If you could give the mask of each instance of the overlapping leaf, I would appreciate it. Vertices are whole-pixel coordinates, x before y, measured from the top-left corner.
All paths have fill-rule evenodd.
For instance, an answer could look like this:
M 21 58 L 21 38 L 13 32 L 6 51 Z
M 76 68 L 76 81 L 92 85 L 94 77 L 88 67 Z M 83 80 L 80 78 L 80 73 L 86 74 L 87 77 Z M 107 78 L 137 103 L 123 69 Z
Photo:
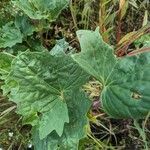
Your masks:
M 18 28 L 16 28 L 14 24 L 11 22 L 8 23 L 0 29 L 0 48 L 12 47 L 13 46 L 17 43 L 22 43 L 23 36 Z
M 33 1 L 25 0 L 13 0 L 14 4 L 20 8 L 20 9 L 24 11 L 24 13 L 28 15 L 30 18 L 35 19 L 49 19 L 51 21 L 55 19 L 56 19 L 56 18 L 64 7 L 69 3 L 69 0 L 31 0 Z
M 99 34 L 98 28 L 95 32 L 93 31 L 82 30 L 77 32 L 78 36 L 81 46 L 82 51 L 78 54 L 73 55 L 73 59 L 85 70 L 99 80 L 103 84 L 103 89 L 101 95 L 102 103 L 105 111 L 113 117 L 118 118 L 142 118 L 147 115 L 150 110 L 150 93 L 149 95 L 150 88 L 149 83 L 150 85 L 150 53 L 146 53 L 140 54 L 136 56 L 130 57 L 127 56 L 123 58 L 116 58 L 113 53 L 113 49 L 104 42 L 103 42 L 102 38 Z
M 29 37 L 28 37 L 26 41 L 26 42 L 21 43 L 21 44 L 19 43 L 10 48 L 6 48 L 5 51 L 5 52 L 15 55 L 15 56 L 22 52 L 24 52 L 28 50 L 32 51 L 33 52 L 38 52 L 47 51 L 47 50 L 42 44 L 40 40 L 38 39 L 33 38 L 33 36 Z
M 67 104 L 66 103 L 66 93 L 74 89 L 78 89 L 85 82 L 87 78 L 87 74 L 73 61 L 71 57 L 68 56 L 58 57 L 51 56 L 48 52 L 24 52 L 16 57 L 12 64 L 11 72 L 5 81 L 5 85 L 3 86 L 3 90 L 6 95 L 10 90 L 10 100 L 14 101 L 17 105 L 18 109 L 18 113 L 24 117 L 24 123 L 28 124 L 32 124 L 34 126 L 38 126 L 40 139 L 44 138 L 55 129 L 59 136 L 61 136 L 63 132 L 64 122 L 68 123 L 69 121 Z
M 78 148 L 78 144 L 80 139 L 85 137 L 86 135 L 86 126 L 88 123 L 86 116 L 88 110 L 90 106 L 90 103 L 85 96 L 81 91 L 76 90 L 72 92 L 67 94 L 67 99 L 68 109 L 69 113 L 70 123 L 65 125 L 63 134 L 60 138 L 56 133 L 56 132 L 51 133 L 48 137 L 41 141 L 38 136 L 38 132 L 36 130 L 34 133 L 34 137 L 33 135 L 35 148 L 37 150 L 50 150 L 54 149 L 67 150 L 77 150 Z
M 50 52 L 51 55 L 59 55 L 68 54 L 68 55 L 75 52 L 75 49 L 68 45 L 70 44 L 64 40 L 66 39 L 60 39 L 62 40 L 58 40 L 56 44 L 52 50 Z
M 11 48 L 17 44 L 21 44 L 23 41 L 27 36 L 31 36 L 32 35 L 35 30 L 36 32 L 36 27 L 32 24 L 31 20 L 25 15 L 16 15 L 16 18 L 14 23 L 12 22 L 10 22 L 4 25 L 0 30 L 1 31 L 0 34 L 0 48 Z M 21 52 L 21 49 L 20 50 Z
M 15 25 L 19 30 L 20 28 L 20 30 L 24 37 L 26 37 L 32 35 L 35 30 L 36 32 L 36 26 L 34 26 L 30 19 L 27 15 L 21 14 L 22 15 L 18 14 L 17 13 L 15 20 Z

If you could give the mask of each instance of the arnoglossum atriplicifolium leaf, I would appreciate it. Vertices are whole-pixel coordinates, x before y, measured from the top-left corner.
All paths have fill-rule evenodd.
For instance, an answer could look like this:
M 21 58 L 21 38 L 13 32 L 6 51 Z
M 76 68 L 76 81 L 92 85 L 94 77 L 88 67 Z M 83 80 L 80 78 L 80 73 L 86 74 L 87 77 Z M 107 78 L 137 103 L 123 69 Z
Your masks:
M 149 52 L 136 55 L 131 57 L 127 56 L 121 58 L 117 58 L 113 53 L 113 49 L 107 44 L 103 41 L 101 36 L 99 33 L 99 29 L 96 29 L 96 31 L 82 30 L 78 31 L 77 34 L 80 42 L 81 48 L 81 52 L 77 54 L 72 55 L 73 59 L 86 71 L 93 76 L 102 83 L 103 87 L 101 94 L 101 99 L 104 109 L 111 117 L 118 118 L 132 118 L 137 119 L 145 117 L 149 113 L 150 109 L 150 85 L 149 87 L 150 81 L 150 54 Z
M 51 21 L 55 20 L 60 13 L 61 11 L 62 10 L 68 5 L 69 1 L 70 0 L 31 0 L 33 1 L 25 0 L 13 0 L 13 3 L 18 7 L 26 14 L 31 18 L 34 19 L 39 19 L 37 20 L 44 19 L 49 19 L 47 20 Z
M 66 101 L 67 97 L 66 98 L 66 93 L 70 92 L 75 89 L 80 89 L 81 85 L 84 84 L 89 76 L 81 68 L 78 64 L 74 62 L 70 56 L 64 55 L 61 57 L 56 57 L 51 55 L 47 52 L 27 52 L 22 53 L 15 58 L 12 63 L 11 70 L 9 74 L 5 80 L 5 85 L 2 87 L 4 94 L 8 94 L 10 91 L 9 99 L 17 104 L 17 112 L 23 116 L 23 120 L 24 124 L 30 124 L 37 127 L 39 131 L 40 140 L 41 139 L 45 138 L 48 134 L 55 130 L 60 137 L 63 132 L 64 124 L 69 122 L 68 109 Z M 72 101 L 71 97 L 68 101 Z
M 85 95 L 82 91 L 76 90 L 75 91 L 67 93 L 67 97 L 66 102 L 68 106 L 68 109 L 70 122 L 69 124 L 65 124 L 64 129 L 64 131 L 61 137 L 60 137 L 55 133 L 57 132 L 53 132 L 46 137 L 45 139 L 41 140 L 40 140 L 38 135 L 38 131 L 35 130 L 33 136 L 35 148 L 37 150 L 50 150 L 54 149 L 65 150 L 77 150 L 78 148 L 79 140 L 85 137 L 86 137 L 86 125 L 88 125 L 88 121 L 86 115 L 89 109 L 91 104 L 89 100 L 85 97 Z

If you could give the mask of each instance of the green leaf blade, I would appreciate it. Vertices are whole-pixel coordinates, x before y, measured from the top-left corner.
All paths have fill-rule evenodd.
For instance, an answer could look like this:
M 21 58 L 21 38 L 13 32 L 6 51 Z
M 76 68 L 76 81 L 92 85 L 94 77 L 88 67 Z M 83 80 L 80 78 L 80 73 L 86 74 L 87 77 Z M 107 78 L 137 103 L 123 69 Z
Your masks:
M 45 114 L 43 116 L 39 126 L 39 131 L 40 139 L 43 139 L 44 138 L 50 133 L 54 130 L 56 130 L 59 136 L 61 136 L 63 132 L 64 126 L 64 122 L 69 123 L 69 119 L 67 106 L 66 103 L 61 102 L 61 100 L 57 100 L 59 101 L 55 102 L 53 106 L 54 108 L 51 109 L 50 112 L 48 112 Z M 51 121 L 54 120 L 53 122 Z
M 55 20 L 60 13 L 62 9 L 64 9 L 69 2 L 69 0 L 50 0 L 52 1 L 46 0 L 34 0 L 30 1 L 26 0 L 14 0 L 13 3 L 23 11 L 24 11 L 24 13 L 28 15 L 30 18 L 35 19 L 41 20 L 42 19 L 49 19 L 47 20 L 51 21 Z
M 27 36 L 31 36 L 32 35 L 35 30 L 36 32 L 36 28 L 33 24 L 28 16 L 23 14 L 19 15 L 21 14 L 17 14 L 15 17 L 15 25 L 19 30 L 20 28 L 20 30 L 24 37 L 25 39 Z
M 112 53 L 112 51 L 113 49 L 107 44 L 103 42 L 102 38 L 99 34 L 99 28 L 97 28 L 96 31 L 81 30 L 77 32 L 78 39 L 79 39 L 82 51 L 78 54 L 72 55 L 73 59 L 77 62 L 79 62 L 79 65 L 83 67 L 90 74 L 94 76 L 100 80 L 101 82 L 105 82 L 108 76 L 108 75 L 113 68 L 116 62 L 115 57 Z M 106 61 L 107 63 L 108 61 L 112 61 L 112 63 L 106 66 L 105 65 Z M 94 59 L 91 59 L 92 58 Z
M 73 58 L 82 68 L 101 82 L 103 86 L 103 89 L 101 95 L 102 104 L 105 110 L 111 117 L 116 118 L 131 118 L 138 119 L 142 118 L 146 116 L 150 110 L 150 95 L 148 92 L 150 89 L 149 82 L 150 84 L 150 70 L 149 72 L 150 64 L 150 53 L 146 53 L 140 54 L 136 56 L 131 57 L 127 56 L 123 58 L 116 58 L 113 53 L 112 49 L 107 44 L 103 42 L 101 37 L 99 34 L 99 30 L 94 31 L 82 31 L 84 30 L 78 32 L 79 41 L 80 41 L 82 51 L 78 54 L 72 55 Z
M 88 125 L 88 121 L 86 115 L 89 109 L 91 104 L 89 100 L 87 99 L 82 91 L 80 91 L 76 90 L 71 93 L 67 93 L 67 98 L 68 110 L 69 114 L 70 122 L 69 124 L 65 124 L 64 131 L 63 135 L 60 137 L 54 132 L 48 135 L 49 136 L 41 141 L 39 138 L 38 133 L 35 129 L 33 138 L 35 147 L 38 150 L 42 149 L 45 150 L 57 149 L 64 150 L 74 150 L 78 149 L 79 140 L 85 137 L 86 137 L 86 126 Z
M 12 47 L 13 46 L 17 43 L 22 43 L 23 36 L 18 28 L 16 28 L 14 24 L 11 22 L 8 23 L 0 29 L 1 33 L 0 34 L 0 48 Z
M 22 53 L 16 57 L 12 64 L 11 72 L 5 81 L 5 85 L 2 87 L 5 94 L 10 93 L 9 97 L 11 101 L 15 102 L 17 105 L 19 115 L 20 113 L 24 118 L 24 124 L 30 124 L 34 126 L 38 126 L 40 133 L 40 138 L 44 138 L 55 129 L 58 135 L 62 135 L 64 126 L 64 124 L 69 122 L 68 111 L 66 104 L 66 92 L 74 90 L 72 89 L 80 88 L 81 85 L 87 81 L 88 75 L 76 64 L 74 62 L 71 57 L 67 56 L 57 57 L 52 56 L 47 52 L 27 52 L 29 51 Z M 48 121 L 48 124 L 45 122 Z

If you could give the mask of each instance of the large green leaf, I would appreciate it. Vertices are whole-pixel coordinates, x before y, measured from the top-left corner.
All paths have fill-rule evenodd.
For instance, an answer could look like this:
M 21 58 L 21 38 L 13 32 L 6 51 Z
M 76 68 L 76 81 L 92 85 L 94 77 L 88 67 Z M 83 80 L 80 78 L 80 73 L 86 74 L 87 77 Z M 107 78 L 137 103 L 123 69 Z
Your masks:
M 35 131 L 33 136 L 35 148 L 37 150 L 57 150 L 55 149 L 64 150 L 77 150 L 78 148 L 78 144 L 80 139 L 85 137 L 86 135 L 86 126 L 88 123 L 86 115 L 88 111 L 90 106 L 90 102 L 89 101 L 81 91 L 76 90 L 72 92 L 67 94 L 67 101 L 70 121 L 70 123 L 65 125 L 63 134 L 60 138 L 56 133 L 57 132 L 52 132 L 48 137 L 41 141 L 38 136 L 38 132 L 36 131 Z
M 18 28 L 16 28 L 14 24 L 11 22 L 8 23 L 0 29 L 0 48 L 12 47 L 13 46 L 17 43 L 22 43 L 22 40 L 23 36 Z
M 19 30 L 20 28 L 20 30 L 24 37 L 26 37 L 32 35 L 35 30 L 36 32 L 36 26 L 34 26 L 30 19 L 27 15 L 23 14 L 17 14 L 15 18 L 15 25 Z
M 33 1 L 25 0 L 13 0 L 14 4 L 20 8 L 20 9 L 24 11 L 24 13 L 28 15 L 30 18 L 35 19 L 49 19 L 51 21 L 55 19 L 56 19 L 56 18 L 64 7 L 69 3 L 69 0 L 31 0 Z
M 150 88 L 149 83 L 150 85 L 150 53 L 146 53 L 131 57 L 117 58 L 113 53 L 113 49 L 103 41 L 98 29 L 96 31 L 92 31 L 82 30 L 77 32 L 78 37 L 80 42 L 82 51 L 78 54 L 72 56 L 75 61 L 85 70 L 92 75 L 102 83 L 103 89 L 101 95 L 102 104 L 106 112 L 111 116 L 117 118 L 142 118 L 147 115 L 150 110 L 150 93 L 149 95 Z
M 22 115 L 24 119 L 24 123 L 38 126 L 40 136 L 40 140 L 46 137 L 50 133 L 55 129 L 59 136 L 61 136 L 63 132 L 64 123 L 69 121 L 67 104 L 66 103 L 66 93 L 76 88 L 80 88 L 81 85 L 85 82 L 87 78 L 87 74 L 83 72 L 83 70 L 73 61 L 71 57 L 68 56 L 58 57 L 51 56 L 48 52 L 24 52 L 16 57 L 12 64 L 11 72 L 5 81 L 5 85 L 3 87 L 4 94 L 6 94 L 10 91 L 9 99 L 17 104 L 18 113 Z

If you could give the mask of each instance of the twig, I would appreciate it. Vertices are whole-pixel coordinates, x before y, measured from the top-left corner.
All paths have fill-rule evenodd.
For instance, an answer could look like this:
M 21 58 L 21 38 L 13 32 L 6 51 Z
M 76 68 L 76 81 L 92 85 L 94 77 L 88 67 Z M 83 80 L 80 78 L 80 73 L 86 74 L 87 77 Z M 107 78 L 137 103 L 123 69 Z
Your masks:
M 147 48 L 142 48 L 131 52 L 126 55 L 130 56 L 134 56 L 138 54 L 150 51 L 150 47 L 145 47 Z

